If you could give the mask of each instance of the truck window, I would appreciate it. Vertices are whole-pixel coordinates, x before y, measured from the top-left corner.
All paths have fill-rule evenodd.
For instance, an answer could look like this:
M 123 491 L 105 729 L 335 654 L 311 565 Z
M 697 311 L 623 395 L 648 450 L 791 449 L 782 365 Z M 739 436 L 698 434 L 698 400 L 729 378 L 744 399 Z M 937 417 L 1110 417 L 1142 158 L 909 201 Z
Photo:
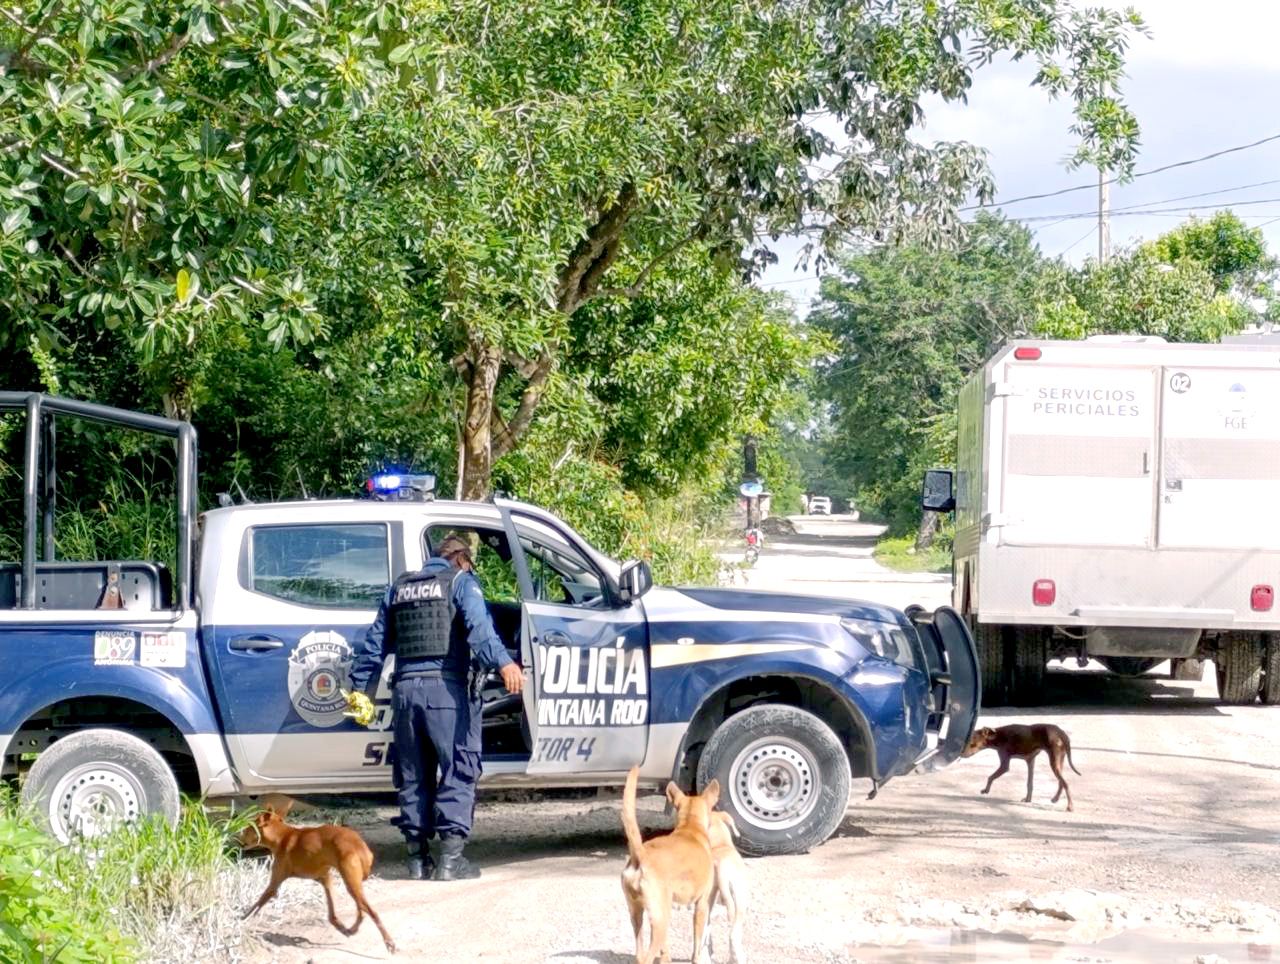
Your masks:
M 507 603 L 519 605 L 521 596 L 509 546 L 505 533 L 500 529 L 467 525 L 432 525 L 424 533 L 425 544 L 424 549 L 428 555 L 434 555 L 436 547 L 448 536 L 456 535 L 467 541 L 472 548 L 472 557 L 475 564 L 475 574 L 480 582 L 487 600 L 491 603 Z
M 542 601 L 575 605 L 590 605 L 603 599 L 600 578 L 588 563 L 564 545 L 549 545 L 544 542 L 521 537 L 521 541 L 525 551 L 536 598 Z
M 389 533 L 385 523 L 360 524 L 309 524 L 260 526 L 249 529 L 246 540 L 247 564 L 241 567 L 242 581 L 248 590 L 300 605 L 330 608 L 376 608 L 390 581 Z

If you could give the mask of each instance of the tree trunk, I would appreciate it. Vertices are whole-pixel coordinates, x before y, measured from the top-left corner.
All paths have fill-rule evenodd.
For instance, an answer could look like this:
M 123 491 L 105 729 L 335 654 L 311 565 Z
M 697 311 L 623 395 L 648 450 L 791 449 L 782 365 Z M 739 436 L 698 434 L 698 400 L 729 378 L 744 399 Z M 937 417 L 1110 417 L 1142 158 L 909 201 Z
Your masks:
M 928 549 L 933 543 L 939 520 L 939 512 L 924 509 L 918 529 L 915 542 L 915 548 L 917 552 Z
M 494 345 L 476 342 L 469 353 L 471 363 L 468 384 L 465 420 L 462 443 L 462 461 L 463 465 L 461 498 L 465 500 L 485 500 L 490 494 L 493 457 L 491 427 L 495 401 L 495 391 L 501 365 L 501 353 Z

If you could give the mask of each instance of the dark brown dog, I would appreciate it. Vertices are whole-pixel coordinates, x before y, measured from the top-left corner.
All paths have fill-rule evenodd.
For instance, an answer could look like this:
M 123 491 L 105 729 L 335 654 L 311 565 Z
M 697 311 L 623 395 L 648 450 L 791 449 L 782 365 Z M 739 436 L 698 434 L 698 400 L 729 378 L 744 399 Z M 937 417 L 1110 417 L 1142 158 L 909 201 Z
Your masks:
M 1048 754 L 1051 766 L 1060 786 L 1051 801 L 1056 803 L 1062 793 L 1066 793 L 1068 812 L 1073 810 L 1071 796 L 1061 768 L 1064 757 L 1074 772 L 1079 773 L 1071 759 L 1070 741 L 1066 733 L 1056 725 L 1048 724 L 1021 725 L 1014 724 L 996 728 L 984 727 L 974 731 L 962 755 L 967 758 L 988 747 L 996 750 L 1000 759 L 1000 766 L 990 777 L 981 793 L 988 794 L 994 780 L 1008 771 L 1010 759 L 1014 757 L 1025 760 L 1028 768 L 1026 802 L 1031 802 L 1035 756 L 1042 749 Z
M 241 843 L 247 846 L 261 846 L 271 851 L 273 859 L 268 886 L 258 900 L 243 916 L 248 918 L 275 896 L 282 882 L 291 877 L 318 880 L 325 891 L 329 923 L 346 936 L 355 935 L 366 911 L 380 931 L 388 951 L 394 953 L 395 945 L 376 913 L 365 899 L 362 883 L 369 877 L 373 861 L 373 855 L 363 838 L 352 828 L 332 824 L 312 827 L 296 827 L 286 823 L 280 814 L 269 809 L 259 813 L 241 836 Z M 330 872 L 337 869 L 355 903 L 358 916 L 350 928 L 344 927 L 337 918 L 332 894 Z

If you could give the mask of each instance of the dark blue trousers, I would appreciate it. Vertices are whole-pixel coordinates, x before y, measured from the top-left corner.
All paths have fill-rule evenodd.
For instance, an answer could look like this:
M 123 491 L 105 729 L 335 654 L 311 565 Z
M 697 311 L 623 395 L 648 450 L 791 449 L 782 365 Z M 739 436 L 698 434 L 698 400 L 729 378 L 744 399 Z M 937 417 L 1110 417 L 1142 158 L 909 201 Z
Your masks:
M 481 772 L 481 706 L 470 699 L 465 681 L 448 677 L 412 677 L 395 682 L 392 698 L 396 759 L 395 776 L 401 814 L 396 822 L 410 845 L 439 836 L 469 836 L 472 827 L 477 781 Z

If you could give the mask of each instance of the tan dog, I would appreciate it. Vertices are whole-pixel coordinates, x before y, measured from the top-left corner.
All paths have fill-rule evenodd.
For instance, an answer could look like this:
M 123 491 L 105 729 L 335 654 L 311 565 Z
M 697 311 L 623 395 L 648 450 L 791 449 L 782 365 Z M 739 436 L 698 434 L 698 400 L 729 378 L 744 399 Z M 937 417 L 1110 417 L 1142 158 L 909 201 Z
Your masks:
M 715 881 L 710 903 L 713 909 L 717 897 L 724 906 L 730 927 L 730 964 L 748 964 L 742 945 L 742 939 L 749 899 L 749 893 L 746 866 L 732 839 L 738 832 L 732 817 L 724 811 L 712 811 L 708 834 L 715 874 Z M 705 947 L 699 964 L 709 964 L 711 958 Z M 706 943 L 710 945 L 710 930 L 708 926 Z
M 1065 790 L 1067 801 L 1067 811 L 1074 809 L 1069 788 L 1061 770 L 1064 759 L 1075 773 L 1079 774 L 1071 758 L 1070 740 L 1060 727 L 1050 724 L 1013 724 L 997 728 L 983 727 L 974 731 L 961 757 L 968 757 L 986 748 L 996 749 L 1001 764 L 989 778 L 982 794 L 988 794 L 994 780 L 1008 771 L 1010 758 L 1025 759 L 1028 769 L 1026 802 L 1031 802 L 1035 756 L 1043 749 L 1049 758 L 1051 768 L 1058 781 L 1058 790 L 1052 799 L 1055 804 Z
M 672 781 L 666 788 L 667 799 L 676 810 L 675 827 L 671 833 L 645 842 L 641 838 L 635 807 L 638 767 L 633 767 L 627 776 L 622 803 L 622 821 L 627 843 L 629 858 L 621 878 L 635 936 L 637 964 L 650 964 L 659 953 L 663 964 L 670 962 L 668 931 L 673 903 L 694 906 L 693 948 L 695 958 L 704 947 L 704 935 L 715 877 L 708 832 L 712 809 L 719 799 L 719 782 L 713 779 L 700 795 L 686 795 Z M 650 943 L 645 948 L 642 932 L 646 913 L 650 924 Z
M 365 899 L 362 885 L 372 871 L 373 855 L 363 838 L 352 828 L 332 824 L 312 827 L 297 827 L 287 824 L 279 813 L 269 809 L 258 814 L 240 838 L 245 846 L 263 846 L 272 853 L 271 878 L 259 900 L 243 916 L 247 919 L 275 896 L 282 882 L 291 877 L 318 880 L 325 891 L 329 922 L 347 937 L 356 934 L 366 911 L 379 930 L 388 951 L 394 953 L 395 945 L 376 913 Z M 355 923 L 349 928 L 342 926 L 335 913 L 330 874 L 331 869 L 337 869 L 354 901 L 357 912 Z

